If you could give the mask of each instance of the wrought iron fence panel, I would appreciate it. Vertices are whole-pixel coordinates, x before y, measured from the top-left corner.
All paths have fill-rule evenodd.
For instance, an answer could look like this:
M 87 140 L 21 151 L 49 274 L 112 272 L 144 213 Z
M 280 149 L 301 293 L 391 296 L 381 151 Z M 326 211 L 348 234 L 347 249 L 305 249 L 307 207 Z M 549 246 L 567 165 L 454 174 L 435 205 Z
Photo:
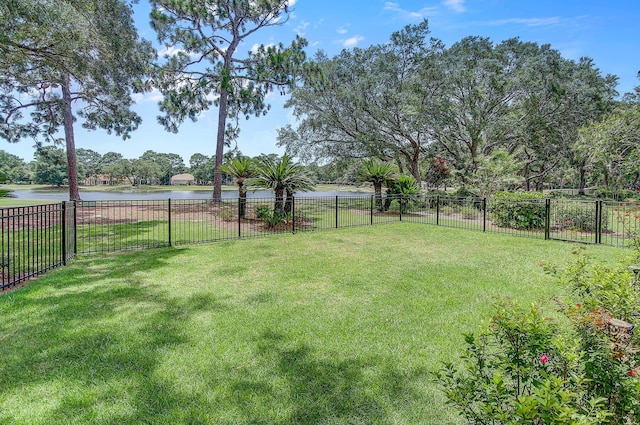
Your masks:
M 401 221 L 520 236 L 622 246 L 628 246 L 640 230 L 640 203 L 626 202 L 535 199 L 529 200 L 487 199 L 424 195 L 385 195 L 378 199 L 373 195 L 309 197 L 229 199 L 218 202 L 206 200 L 82 201 L 1 209 L 2 233 L 0 243 L 1 289 L 8 288 L 66 262 L 79 254 L 159 247 L 263 236 L 274 234 L 312 231 L 379 224 Z
M 640 202 L 626 202 L 602 201 L 603 219 L 603 226 L 601 243 L 614 246 L 628 246 L 632 241 L 634 236 L 640 236 Z
M 545 225 L 548 214 L 548 208 L 544 199 L 521 200 L 503 199 L 492 198 L 486 200 L 486 232 L 512 235 L 522 237 L 538 238 L 545 239 Z
M 169 200 L 123 200 L 121 201 L 78 201 L 76 207 L 76 223 L 77 253 L 83 254 L 124 250 L 167 246 L 170 244 L 169 237 Z
M 50 269 L 63 264 L 66 258 L 63 247 L 63 204 L 41 205 L 0 209 L 0 213 L 2 228 L 2 235 L 0 241 L 0 264 L 2 271 L 2 277 L 0 283 L 0 289 L 5 289 L 25 281 Z

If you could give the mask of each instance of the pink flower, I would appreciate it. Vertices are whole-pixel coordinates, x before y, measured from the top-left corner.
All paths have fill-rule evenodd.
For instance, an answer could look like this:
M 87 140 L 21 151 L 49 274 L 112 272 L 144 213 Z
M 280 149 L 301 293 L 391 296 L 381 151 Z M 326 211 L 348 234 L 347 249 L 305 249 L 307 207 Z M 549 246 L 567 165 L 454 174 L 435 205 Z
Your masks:
M 549 361 L 549 359 L 547 355 L 543 354 L 540 358 L 540 363 L 545 364 Z
M 635 377 L 639 376 L 639 373 L 637 369 L 631 369 L 633 370 L 629 370 L 627 373 L 628 376 Z

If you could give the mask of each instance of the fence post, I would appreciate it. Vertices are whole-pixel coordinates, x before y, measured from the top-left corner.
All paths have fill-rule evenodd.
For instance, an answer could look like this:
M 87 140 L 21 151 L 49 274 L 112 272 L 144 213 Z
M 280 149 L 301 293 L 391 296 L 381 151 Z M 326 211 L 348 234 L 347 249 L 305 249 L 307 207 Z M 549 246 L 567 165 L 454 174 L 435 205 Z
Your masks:
M 338 228 L 338 195 L 336 195 L 335 202 L 335 227 Z
M 292 195 L 292 203 L 291 207 L 292 215 L 292 232 L 294 235 L 296 230 L 295 227 L 295 196 Z
M 440 199 L 439 195 L 437 196 L 436 197 L 436 225 L 439 225 L 439 215 Z
M 545 198 L 545 240 L 549 240 L 550 238 L 550 223 L 551 203 L 551 199 L 547 198 L 546 200 Z
M 238 200 L 238 206 L 237 204 L 238 212 L 238 222 L 237 220 L 238 228 L 238 238 L 241 239 L 241 217 L 242 201 L 239 195 Z M 246 199 L 245 201 L 245 209 L 246 207 Z
M 370 200 L 370 224 L 373 225 L 373 217 L 374 199 L 374 195 L 371 195 Z
M 602 242 L 602 230 L 603 208 L 603 200 L 596 200 L 596 223 L 595 229 L 596 233 L 595 238 L 596 238 L 595 243 L 600 245 Z
M 487 205 L 487 201 L 486 197 L 484 197 L 482 202 L 483 214 L 483 232 L 486 232 Z
M 171 223 L 172 219 L 171 214 L 171 198 L 168 198 L 168 242 L 169 246 L 172 246 L 172 227 Z
M 78 204 L 76 200 L 74 200 L 73 203 L 73 251 L 74 257 L 77 256 L 77 212 Z
M 61 208 L 61 228 L 62 234 L 61 241 L 62 245 L 61 247 L 62 257 L 62 261 L 63 265 L 67 266 L 66 247 L 66 201 L 62 201 Z
M 403 196 L 404 195 L 400 194 L 399 201 L 399 210 L 400 214 L 399 217 L 399 221 L 402 221 L 403 205 Z

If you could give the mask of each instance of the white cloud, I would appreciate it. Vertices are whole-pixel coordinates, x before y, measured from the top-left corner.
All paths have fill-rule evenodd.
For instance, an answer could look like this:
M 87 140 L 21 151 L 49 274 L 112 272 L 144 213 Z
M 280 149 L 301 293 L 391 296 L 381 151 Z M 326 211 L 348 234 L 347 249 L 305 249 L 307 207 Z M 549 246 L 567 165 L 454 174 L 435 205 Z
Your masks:
M 347 39 L 341 40 L 342 45 L 344 48 L 348 48 L 355 47 L 360 41 L 364 40 L 364 37 L 357 35 Z
M 304 31 L 310 24 L 309 22 L 305 21 L 301 21 L 301 22 L 294 30 L 298 35 L 303 36 L 304 36 Z
M 336 30 L 339 34 L 344 34 L 348 32 L 348 30 L 342 27 L 341 27 Z
M 250 52 L 254 54 L 258 52 L 258 48 L 259 48 L 261 44 L 256 43 L 254 44 L 253 44 L 250 50 Z M 273 43 L 267 43 L 269 44 L 265 45 L 265 48 L 267 48 L 275 46 L 275 44 Z
M 444 5 L 453 10 L 460 13 L 465 11 L 464 2 L 466 0 L 444 0 Z
M 400 7 L 399 3 L 391 2 L 385 2 L 384 5 L 383 10 L 390 11 L 398 14 L 401 19 L 411 21 L 417 21 L 425 19 L 432 15 L 436 14 L 439 8 L 435 7 L 425 7 L 417 11 L 411 11 L 403 9 Z M 449 1 L 457 1 L 455 0 L 446 0 Z
M 179 53 L 183 53 L 186 51 L 185 50 L 178 48 L 174 46 L 165 46 L 165 48 L 163 49 L 158 51 L 158 55 L 161 56 L 173 56 Z
M 163 96 L 161 92 L 157 89 L 153 89 L 151 92 L 145 93 L 133 93 L 132 96 L 133 101 L 137 104 L 144 103 L 156 103 L 162 100 Z
M 561 20 L 559 17 L 551 17 L 547 18 L 516 18 L 506 19 L 494 21 L 489 22 L 489 25 L 501 25 L 516 24 L 523 25 L 529 27 L 550 26 L 559 24 Z
M 161 57 L 169 57 L 180 54 L 184 54 L 188 55 L 190 59 L 194 59 L 199 57 L 199 55 L 195 53 L 188 54 L 185 50 L 180 48 L 176 48 L 175 46 L 166 46 L 162 49 L 158 51 L 158 55 Z

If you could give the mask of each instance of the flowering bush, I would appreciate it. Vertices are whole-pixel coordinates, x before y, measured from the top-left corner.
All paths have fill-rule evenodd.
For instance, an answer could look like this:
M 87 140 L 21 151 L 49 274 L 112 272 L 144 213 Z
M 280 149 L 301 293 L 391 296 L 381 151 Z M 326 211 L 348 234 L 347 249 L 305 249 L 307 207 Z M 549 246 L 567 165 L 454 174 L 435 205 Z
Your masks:
M 450 403 L 458 408 L 469 424 L 609 424 L 630 425 L 640 423 L 640 361 L 638 336 L 633 333 L 633 326 L 640 318 L 640 295 L 637 283 L 625 264 L 612 268 L 598 264 L 578 249 L 574 261 L 565 268 L 548 268 L 568 289 L 568 294 L 554 303 L 555 307 L 567 320 L 555 321 L 544 315 L 542 307 L 532 306 L 525 309 L 512 300 L 500 301 L 489 325 L 478 334 L 465 336 L 466 348 L 463 354 L 461 368 L 448 362 L 436 375 Z M 640 257 L 640 250 L 636 250 L 635 261 Z

